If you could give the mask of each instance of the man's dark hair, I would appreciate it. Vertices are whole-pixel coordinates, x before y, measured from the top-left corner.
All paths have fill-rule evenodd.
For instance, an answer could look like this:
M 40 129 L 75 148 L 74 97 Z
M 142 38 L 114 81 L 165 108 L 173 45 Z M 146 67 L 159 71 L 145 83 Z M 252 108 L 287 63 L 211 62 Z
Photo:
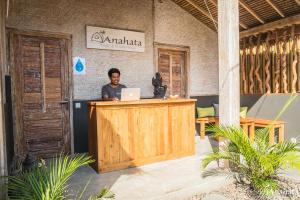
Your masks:
M 114 73 L 118 73 L 120 76 L 120 72 L 119 69 L 115 68 L 111 68 L 108 72 L 108 76 L 111 77 L 112 77 L 113 72 Z

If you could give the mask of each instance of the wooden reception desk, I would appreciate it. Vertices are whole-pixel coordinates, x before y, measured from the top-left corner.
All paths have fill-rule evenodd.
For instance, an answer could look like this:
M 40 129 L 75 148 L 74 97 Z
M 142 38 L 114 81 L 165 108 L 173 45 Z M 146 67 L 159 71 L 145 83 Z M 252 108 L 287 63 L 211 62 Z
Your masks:
M 104 172 L 151 163 L 159 161 L 172 159 L 195 154 L 195 100 L 191 99 L 178 99 L 170 100 L 148 99 L 139 101 L 127 102 L 90 102 L 88 106 L 89 118 L 89 133 L 88 131 L 89 153 L 97 161 L 91 165 L 98 172 Z

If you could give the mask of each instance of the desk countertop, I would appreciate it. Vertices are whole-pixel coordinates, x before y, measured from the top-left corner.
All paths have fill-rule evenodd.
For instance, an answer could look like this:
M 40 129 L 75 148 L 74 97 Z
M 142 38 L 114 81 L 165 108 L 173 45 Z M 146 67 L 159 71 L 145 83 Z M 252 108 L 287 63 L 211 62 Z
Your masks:
M 165 99 L 167 100 L 159 99 L 143 99 L 136 101 L 93 101 L 89 102 L 90 105 L 95 106 L 112 106 L 129 105 L 134 105 L 151 104 L 166 104 L 183 103 L 194 102 L 198 101 L 195 99 L 191 99 L 180 98 L 176 99 Z

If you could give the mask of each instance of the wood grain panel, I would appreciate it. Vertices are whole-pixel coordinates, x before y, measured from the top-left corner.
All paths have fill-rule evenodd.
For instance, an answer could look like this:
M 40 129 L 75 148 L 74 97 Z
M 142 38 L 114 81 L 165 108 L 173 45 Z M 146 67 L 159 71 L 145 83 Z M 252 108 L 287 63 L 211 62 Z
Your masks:
M 40 52 L 39 47 L 22 46 L 22 59 L 23 69 L 24 83 L 24 87 L 25 93 L 37 92 L 41 92 L 41 73 L 39 65 L 40 61 Z
M 35 104 L 33 103 L 39 104 L 41 101 L 41 93 L 24 93 L 23 100 L 25 102 L 31 104 Z
M 62 117 L 62 113 L 61 112 L 51 111 L 53 110 L 49 111 L 48 110 L 47 114 L 35 112 L 24 112 L 23 116 L 24 120 L 29 120 L 36 119 L 45 120 L 58 119 Z
M 195 128 L 194 106 L 192 105 L 180 106 L 182 105 L 176 105 L 174 106 L 170 106 L 169 109 L 170 114 L 169 115 L 171 119 L 172 120 L 170 124 L 169 137 L 172 137 L 172 153 L 175 157 L 180 156 L 191 153 L 195 151 L 194 138 L 193 140 Z
M 99 120 L 99 125 L 102 130 L 100 134 L 100 140 L 99 147 L 101 155 L 101 159 L 104 165 L 112 165 L 132 160 L 132 155 L 131 155 L 134 143 L 131 141 L 133 137 L 133 132 L 129 132 L 131 124 L 129 123 L 130 113 L 132 112 L 131 109 L 99 109 L 99 112 L 97 112 L 97 117 L 100 121 Z
M 61 138 L 62 136 L 62 121 L 60 118 L 56 119 L 51 118 L 51 119 L 38 120 L 34 118 L 35 119 L 29 120 L 27 120 L 25 125 L 24 126 L 24 131 L 27 139 L 32 139 L 51 138 L 57 138 L 55 137 Z
M 52 48 L 46 47 L 45 50 L 45 63 L 46 69 L 45 67 L 46 77 L 49 78 L 60 78 L 61 76 L 61 49 Z
M 59 78 L 46 78 L 45 82 L 46 98 L 48 102 L 50 99 L 50 102 L 53 101 L 57 103 L 58 102 L 62 100 L 62 97 L 61 92 L 62 94 L 61 85 L 61 79 Z
M 18 141 L 26 150 L 42 157 L 54 156 L 55 154 L 66 153 L 70 151 L 69 112 L 69 108 L 67 104 L 61 104 L 61 102 L 69 98 L 69 92 L 64 88 L 69 87 L 68 74 L 68 51 L 66 43 L 69 42 L 65 39 L 47 37 L 45 34 L 43 37 L 35 35 L 25 34 L 21 32 L 16 33 L 12 32 L 11 37 L 12 42 L 11 49 L 14 52 L 19 52 L 12 58 L 12 62 L 16 64 L 12 69 L 12 80 L 15 88 L 13 92 L 14 99 L 19 99 L 19 102 L 13 102 L 14 109 L 19 109 L 19 113 L 15 112 L 14 119 L 21 125 L 15 135 L 23 135 L 22 142 Z M 20 71 L 23 73 L 18 73 Z
M 163 81 L 162 84 L 167 86 L 167 90 L 166 95 L 168 96 L 170 93 L 170 81 L 171 83 L 170 76 L 171 76 L 170 73 L 171 59 L 169 54 L 163 52 L 159 52 L 158 65 L 158 71 L 161 75 Z
M 139 108 L 136 112 L 132 113 L 134 115 L 133 119 L 134 119 L 132 126 L 137 128 L 133 128 L 134 134 L 137 142 L 135 144 L 135 149 L 139 149 L 135 153 L 135 158 L 139 160 L 143 160 L 156 157 L 161 156 L 166 154 L 166 146 L 165 142 L 167 139 L 168 126 L 165 126 L 168 120 L 168 106 L 156 106 L 154 107 L 143 107 Z
M 195 100 L 179 99 L 177 100 L 144 100 L 133 102 L 90 102 L 88 106 L 89 112 L 89 132 L 88 136 L 89 144 L 89 153 L 96 159 L 96 163 L 91 166 L 98 172 L 105 172 L 129 167 L 138 166 L 145 164 L 195 154 L 195 138 L 194 134 L 195 128 L 194 108 Z
M 184 75 L 182 72 L 182 71 L 184 68 L 184 52 L 175 52 L 177 53 L 173 53 L 172 58 L 172 93 L 173 95 L 177 94 L 180 96 L 184 97 L 185 96 L 185 92 L 184 94 L 181 93 L 182 89 L 183 86 L 184 88 L 184 84 L 182 87 L 182 79 Z
M 97 121 L 96 110 L 96 106 L 92 106 L 91 104 L 88 104 L 88 147 L 88 151 L 91 156 L 95 159 L 95 163 L 91 163 L 91 165 L 96 171 L 100 171 L 100 166 L 104 165 L 103 164 L 102 160 L 99 158 L 99 154 L 98 153 L 100 149 L 98 148 L 101 144 L 101 141 L 99 135 L 98 137 L 98 133 L 97 126 L 98 128 L 98 123 L 100 123 L 100 120 Z
M 167 85 L 168 89 L 166 94 L 167 96 L 172 95 L 176 95 L 176 94 L 182 97 L 185 97 L 186 93 L 186 72 L 185 59 L 186 61 L 185 55 L 186 55 L 184 51 L 179 51 L 164 49 L 158 49 L 158 71 L 161 75 L 163 80 L 163 85 Z

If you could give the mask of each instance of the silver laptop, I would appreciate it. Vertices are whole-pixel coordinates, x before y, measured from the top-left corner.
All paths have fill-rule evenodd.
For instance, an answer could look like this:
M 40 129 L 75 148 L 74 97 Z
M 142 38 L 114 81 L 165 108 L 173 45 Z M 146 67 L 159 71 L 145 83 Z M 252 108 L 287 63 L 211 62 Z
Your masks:
M 140 100 L 140 88 L 123 88 L 121 91 L 121 101 L 133 101 Z

